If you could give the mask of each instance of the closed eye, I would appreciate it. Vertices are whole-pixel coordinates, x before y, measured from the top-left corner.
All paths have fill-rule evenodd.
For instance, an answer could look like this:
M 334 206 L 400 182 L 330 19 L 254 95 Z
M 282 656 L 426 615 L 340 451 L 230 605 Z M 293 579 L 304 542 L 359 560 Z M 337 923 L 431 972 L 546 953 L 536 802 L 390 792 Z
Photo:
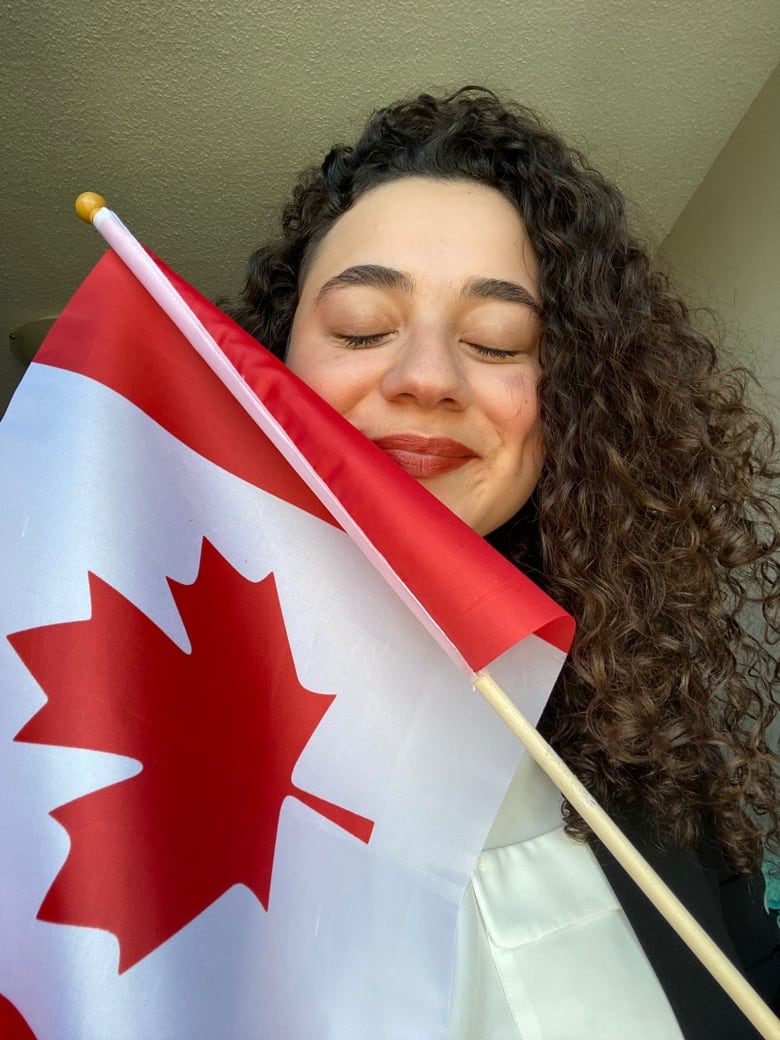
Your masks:
M 483 357 L 498 360 L 510 360 L 525 353 L 524 351 L 518 350 L 504 350 L 487 347 L 474 343 L 467 344 L 478 354 Z
M 356 349 L 363 347 L 369 347 L 377 344 L 389 335 L 389 332 L 381 332 L 376 334 L 356 335 L 339 335 L 338 338 L 347 346 Z

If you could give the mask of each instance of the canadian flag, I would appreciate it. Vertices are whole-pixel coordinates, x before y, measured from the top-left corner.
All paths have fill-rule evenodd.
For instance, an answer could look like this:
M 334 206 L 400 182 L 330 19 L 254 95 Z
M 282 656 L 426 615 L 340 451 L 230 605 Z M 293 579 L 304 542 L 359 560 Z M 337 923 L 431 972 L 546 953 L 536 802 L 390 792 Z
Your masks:
M 0 589 L 0 1018 L 15 1040 L 287 1040 L 445 1037 L 459 899 L 523 749 L 471 687 L 469 672 L 489 667 L 531 718 L 537 718 L 564 659 L 572 624 L 560 609 L 252 340 L 170 271 L 168 278 L 316 474 L 324 493 L 313 493 L 114 254 L 109 251 L 76 293 L 30 368 L 0 427 L 2 574 Z M 337 499 L 355 523 L 352 531 L 326 504 Z M 355 530 L 375 552 L 378 570 L 355 543 Z

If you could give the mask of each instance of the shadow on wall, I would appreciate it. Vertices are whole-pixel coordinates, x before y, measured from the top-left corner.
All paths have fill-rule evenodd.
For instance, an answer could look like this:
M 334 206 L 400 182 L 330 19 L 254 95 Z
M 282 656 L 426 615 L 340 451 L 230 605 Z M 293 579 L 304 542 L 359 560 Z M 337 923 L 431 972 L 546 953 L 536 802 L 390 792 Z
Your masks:
M 56 318 L 57 317 L 46 317 L 28 323 L 11 332 L 9 339 L 9 350 L 0 353 L 0 417 L 4 414 L 12 396 L 26 369 L 30 363 Z

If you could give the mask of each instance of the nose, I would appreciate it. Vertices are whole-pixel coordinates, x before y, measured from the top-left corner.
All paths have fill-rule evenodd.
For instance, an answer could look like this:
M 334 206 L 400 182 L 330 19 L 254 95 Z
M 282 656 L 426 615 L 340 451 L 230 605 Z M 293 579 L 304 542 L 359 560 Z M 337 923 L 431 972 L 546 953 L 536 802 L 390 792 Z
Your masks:
M 398 346 L 390 360 L 381 382 L 382 394 L 389 400 L 407 400 L 427 409 L 443 406 L 456 410 L 464 408 L 470 399 L 470 390 L 456 343 L 450 342 L 444 333 L 428 329 L 409 334 Z

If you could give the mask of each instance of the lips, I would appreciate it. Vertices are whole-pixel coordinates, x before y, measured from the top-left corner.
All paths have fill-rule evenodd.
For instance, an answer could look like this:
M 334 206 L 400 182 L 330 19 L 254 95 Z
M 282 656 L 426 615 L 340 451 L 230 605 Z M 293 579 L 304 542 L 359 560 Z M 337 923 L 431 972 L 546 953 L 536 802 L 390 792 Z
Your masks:
M 436 476 L 456 470 L 478 456 L 472 449 L 450 438 L 436 437 L 427 437 L 406 433 L 376 438 L 373 442 L 409 474 L 417 479 Z

